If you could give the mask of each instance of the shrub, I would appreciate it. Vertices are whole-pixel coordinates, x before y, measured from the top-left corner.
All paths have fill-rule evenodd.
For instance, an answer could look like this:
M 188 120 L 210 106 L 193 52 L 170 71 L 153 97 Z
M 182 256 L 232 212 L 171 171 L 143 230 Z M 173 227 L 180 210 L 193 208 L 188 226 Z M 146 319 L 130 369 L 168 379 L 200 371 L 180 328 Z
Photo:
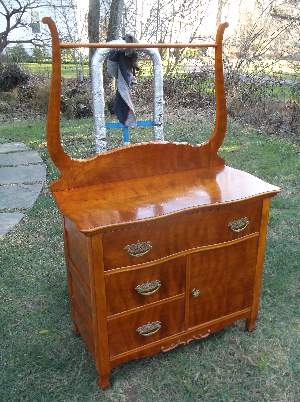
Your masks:
M 93 113 L 92 108 L 92 97 L 91 93 L 87 92 L 67 91 L 62 95 L 61 102 L 61 110 L 63 115 L 68 118 L 80 118 L 91 117 Z
M 4 68 L 2 73 L 0 76 L 0 89 L 4 92 L 9 91 L 15 88 L 20 85 L 24 84 L 28 81 L 29 77 L 29 76 L 22 71 L 17 65 L 9 65 Z
M 26 96 L 28 101 L 29 99 L 30 101 L 30 105 L 32 109 L 38 112 L 43 114 L 47 113 L 48 107 L 50 88 L 48 83 L 42 83 L 35 87 L 25 87 L 23 91 L 24 96 Z

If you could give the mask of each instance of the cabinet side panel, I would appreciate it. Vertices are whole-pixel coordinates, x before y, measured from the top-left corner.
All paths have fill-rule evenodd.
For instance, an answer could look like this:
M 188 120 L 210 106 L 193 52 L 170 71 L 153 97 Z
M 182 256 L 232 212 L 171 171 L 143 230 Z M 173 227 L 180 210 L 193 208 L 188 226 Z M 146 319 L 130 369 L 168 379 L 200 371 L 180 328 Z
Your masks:
M 74 316 L 75 321 L 81 336 L 87 348 L 91 354 L 94 359 L 95 359 L 95 351 L 94 336 L 86 321 L 84 319 L 82 313 L 74 300 L 72 300 Z
M 89 267 L 88 246 L 89 239 L 84 235 L 78 231 L 77 227 L 74 222 L 69 219 L 65 217 L 65 228 L 68 234 L 68 257 L 70 257 L 72 261 L 88 285 L 90 285 Z
M 81 278 L 77 270 L 73 265 L 71 261 L 69 261 L 69 267 L 72 278 L 73 291 L 72 295 L 75 299 L 77 304 L 80 308 L 86 320 L 92 328 L 93 325 L 93 319 L 91 305 L 91 295 L 90 290 Z
M 258 314 L 259 302 L 261 286 L 263 267 L 265 250 L 267 231 L 270 203 L 270 198 L 268 198 L 263 200 L 263 205 L 260 231 L 258 248 L 256 269 L 255 278 L 255 283 L 253 301 L 251 316 L 251 319 L 246 321 L 246 328 L 251 331 L 251 330 L 255 329 L 255 320 Z
M 96 356 L 95 360 L 97 369 L 100 376 L 100 380 L 109 374 L 110 368 L 108 342 L 106 303 L 104 276 L 103 255 L 102 235 L 96 235 L 91 238 L 90 248 L 91 246 L 91 264 L 90 269 L 93 316 L 93 323 L 95 334 L 95 350 Z
M 70 272 L 69 265 L 69 260 L 68 255 L 70 254 L 69 251 L 69 239 L 68 232 L 66 229 L 65 225 L 66 217 L 62 215 L 62 222 L 64 239 L 65 259 L 66 263 L 66 267 L 68 279 L 69 296 L 70 304 L 71 315 L 74 325 L 75 323 L 74 331 L 78 333 L 78 328 L 76 327 L 75 320 L 74 312 L 73 310 L 72 295 L 74 291 L 73 288 L 72 276 Z

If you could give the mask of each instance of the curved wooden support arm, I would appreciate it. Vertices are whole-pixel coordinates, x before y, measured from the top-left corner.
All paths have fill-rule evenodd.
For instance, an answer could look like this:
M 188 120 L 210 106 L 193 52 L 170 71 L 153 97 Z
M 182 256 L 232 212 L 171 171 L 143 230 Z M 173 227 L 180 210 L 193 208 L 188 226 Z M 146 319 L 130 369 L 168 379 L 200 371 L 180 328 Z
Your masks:
M 153 142 L 142 144 L 134 144 L 128 147 L 123 147 L 94 156 L 87 159 L 78 159 L 72 158 L 63 150 L 60 137 L 61 72 L 61 56 L 60 52 L 61 46 L 57 30 L 54 22 L 51 18 L 47 17 L 42 21 L 49 26 L 52 38 L 52 71 L 46 130 L 48 151 L 51 158 L 56 167 L 60 170 L 62 176 L 50 185 L 53 192 L 72 188 L 76 188 L 123 180 L 159 175 L 214 166 L 223 166 L 225 163 L 224 159 L 219 157 L 217 153 L 225 137 L 227 122 L 227 116 L 225 92 L 222 58 L 222 45 L 223 33 L 229 23 L 221 24 L 217 30 L 216 43 L 207 45 L 215 48 L 215 79 L 216 101 L 216 123 L 213 133 L 205 143 L 194 146 L 184 143 L 180 144 L 174 143 Z M 97 44 L 98 47 L 104 44 Z M 180 47 L 185 47 L 184 43 Z
M 217 153 L 225 137 L 227 124 L 227 113 L 225 91 L 223 68 L 222 53 L 222 45 L 223 35 L 225 30 L 229 25 L 227 22 L 220 25 L 218 29 L 216 38 L 215 59 L 215 81 L 216 103 L 216 119 L 214 131 L 208 141 L 211 143 L 210 150 L 210 166 L 216 166 L 222 164 L 224 164 L 224 160 L 217 155 Z
M 52 38 L 52 66 L 51 81 L 46 128 L 47 144 L 49 153 L 52 160 L 56 167 L 62 172 L 71 162 L 71 158 L 63 150 L 60 139 L 60 113 L 61 91 L 61 64 L 60 43 L 58 33 L 54 22 L 50 17 L 45 17 L 42 21 L 49 26 Z

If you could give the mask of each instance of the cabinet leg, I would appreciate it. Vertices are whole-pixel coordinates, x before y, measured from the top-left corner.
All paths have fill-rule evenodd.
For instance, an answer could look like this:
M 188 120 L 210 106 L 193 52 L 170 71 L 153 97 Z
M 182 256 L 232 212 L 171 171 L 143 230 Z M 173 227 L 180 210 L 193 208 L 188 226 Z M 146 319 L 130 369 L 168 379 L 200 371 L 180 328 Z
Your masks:
M 100 376 L 99 375 L 99 379 L 98 384 L 102 390 L 103 389 L 110 387 L 111 383 L 110 385 L 109 378 L 109 374 L 104 375 Z
M 80 335 L 79 329 L 78 328 L 76 324 L 74 324 L 73 331 L 76 336 Z
M 252 319 L 246 319 L 245 328 L 247 331 L 251 332 L 256 329 L 256 327 L 255 323 L 256 319 L 254 318 Z

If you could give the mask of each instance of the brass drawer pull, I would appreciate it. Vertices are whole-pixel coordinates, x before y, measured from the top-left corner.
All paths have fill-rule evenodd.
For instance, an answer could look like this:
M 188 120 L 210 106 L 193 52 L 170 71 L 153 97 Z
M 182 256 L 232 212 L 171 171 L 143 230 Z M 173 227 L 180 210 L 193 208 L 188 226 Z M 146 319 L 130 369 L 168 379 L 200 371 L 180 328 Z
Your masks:
M 200 293 L 201 292 L 197 289 L 196 288 L 192 289 L 191 293 L 194 297 L 198 297 Z
M 156 322 L 149 323 L 143 326 L 139 327 L 136 331 L 141 335 L 145 336 L 149 336 L 155 334 L 161 327 L 161 323 L 160 321 L 156 321 Z
M 240 232 L 242 231 L 248 226 L 249 222 L 248 218 L 246 217 L 242 218 L 240 218 L 237 220 L 229 223 L 228 226 L 235 232 Z
M 146 283 L 136 286 L 136 288 L 135 288 L 139 294 L 147 296 L 148 295 L 150 295 L 154 293 L 160 288 L 161 284 L 162 283 L 158 280 L 155 280 L 151 282 L 147 281 Z
M 137 244 L 128 245 L 124 248 L 127 253 L 132 256 L 136 257 L 140 257 L 144 255 L 152 249 L 152 242 L 150 241 L 140 243 L 139 240 Z

